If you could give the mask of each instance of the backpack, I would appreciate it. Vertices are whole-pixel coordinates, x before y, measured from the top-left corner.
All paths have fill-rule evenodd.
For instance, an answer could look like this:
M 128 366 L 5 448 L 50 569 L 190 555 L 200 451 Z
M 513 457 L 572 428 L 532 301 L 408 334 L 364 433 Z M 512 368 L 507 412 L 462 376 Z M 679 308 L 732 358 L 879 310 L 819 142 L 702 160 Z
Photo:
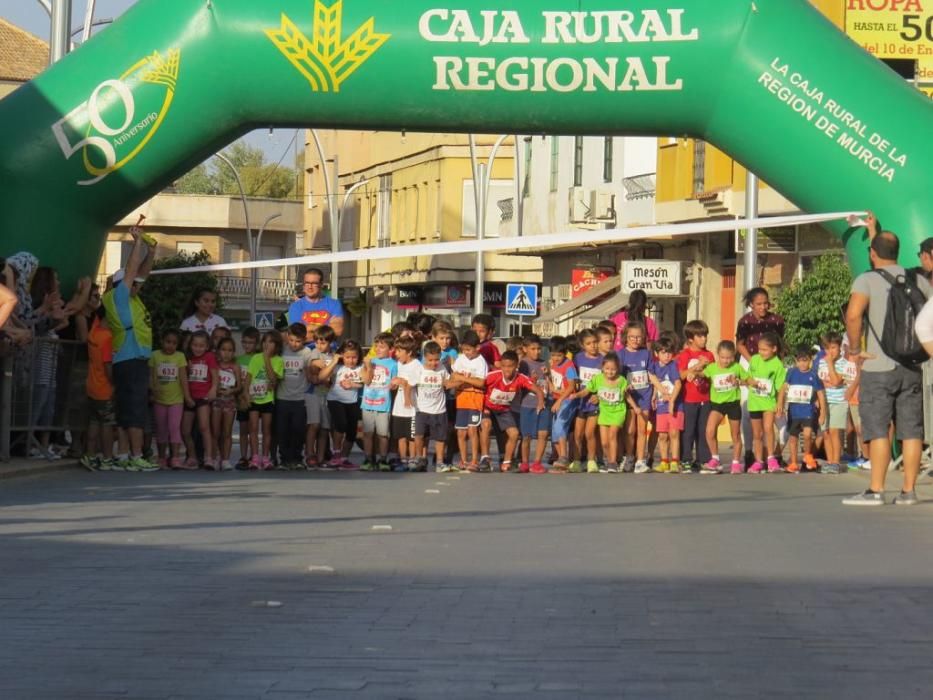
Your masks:
M 873 270 L 883 277 L 890 285 L 883 328 L 880 338 L 876 329 L 869 327 L 886 355 L 899 364 L 909 367 L 916 367 L 929 359 L 916 334 L 915 327 L 916 319 L 926 302 L 925 296 L 918 286 L 917 272 L 913 270 L 906 271 L 904 275 L 894 276 L 882 269 Z

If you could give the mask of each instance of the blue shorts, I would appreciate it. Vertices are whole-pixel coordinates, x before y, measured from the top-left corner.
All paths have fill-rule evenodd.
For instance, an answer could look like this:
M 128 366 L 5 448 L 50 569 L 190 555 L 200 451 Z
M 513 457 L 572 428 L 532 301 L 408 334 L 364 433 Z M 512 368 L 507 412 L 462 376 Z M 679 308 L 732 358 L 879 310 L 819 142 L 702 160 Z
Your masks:
M 551 432 L 552 414 L 550 409 L 550 405 L 546 405 L 544 409 L 539 413 L 535 407 L 522 407 L 520 413 L 520 430 L 522 437 L 536 438 L 540 432 Z
M 572 426 L 577 407 L 576 402 L 572 401 L 564 401 L 556 415 L 553 416 L 551 435 L 553 441 L 557 441 L 569 438 L 572 431 Z
M 479 410 L 457 409 L 456 413 L 455 426 L 456 430 L 466 430 L 470 428 L 479 428 L 481 424 L 482 414 Z

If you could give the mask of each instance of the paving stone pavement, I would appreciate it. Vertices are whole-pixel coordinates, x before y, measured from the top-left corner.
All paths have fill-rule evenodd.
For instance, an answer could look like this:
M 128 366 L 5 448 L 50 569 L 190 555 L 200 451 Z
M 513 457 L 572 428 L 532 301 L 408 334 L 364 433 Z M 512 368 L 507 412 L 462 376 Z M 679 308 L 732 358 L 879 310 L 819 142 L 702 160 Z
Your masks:
M 845 509 L 839 498 L 864 487 L 863 476 L 610 476 L 270 474 L 89 473 L 76 471 L 4 482 L 0 488 L 0 700 L 288 700 L 330 698 L 928 698 L 933 696 L 933 504 L 911 508 Z

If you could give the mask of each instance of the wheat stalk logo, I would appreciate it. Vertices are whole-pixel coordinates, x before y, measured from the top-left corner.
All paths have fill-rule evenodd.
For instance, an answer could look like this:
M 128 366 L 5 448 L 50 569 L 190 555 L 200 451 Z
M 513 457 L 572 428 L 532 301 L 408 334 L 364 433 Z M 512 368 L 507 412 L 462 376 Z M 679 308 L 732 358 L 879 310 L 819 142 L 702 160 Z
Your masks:
M 145 59 L 151 68 L 141 75 L 141 80 L 145 82 L 165 85 L 173 92 L 176 87 L 176 83 L 179 70 L 180 51 L 178 48 L 169 50 L 165 59 L 157 50 Z
M 286 14 L 281 14 L 281 28 L 266 30 L 266 34 L 279 50 L 309 82 L 312 90 L 316 92 L 339 92 L 341 84 L 364 63 L 389 39 L 390 35 L 375 33 L 373 16 L 364 22 L 349 38 L 341 42 L 343 0 L 339 0 L 329 7 L 320 0 L 315 0 L 313 17 L 312 38 L 308 38 Z

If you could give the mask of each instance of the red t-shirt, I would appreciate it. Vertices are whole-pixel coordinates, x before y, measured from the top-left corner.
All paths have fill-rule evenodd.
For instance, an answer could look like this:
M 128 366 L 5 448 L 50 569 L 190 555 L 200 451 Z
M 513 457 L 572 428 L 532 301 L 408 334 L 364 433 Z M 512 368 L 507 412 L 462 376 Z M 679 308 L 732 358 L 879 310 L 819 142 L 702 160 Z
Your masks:
M 188 360 L 188 381 L 191 398 L 195 400 L 202 400 L 206 398 L 212 387 L 212 370 L 216 370 L 218 366 L 213 352 L 209 351 L 198 357 L 191 356 Z
M 516 395 L 521 389 L 534 390 L 535 384 L 525 375 L 516 373 L 511 380 L 506 380 L 501 370 L 494 370 L 486 376 L 486 389 L 484 405 L 486 410 L 497 412 L 502 412 L 510 410 Z
M 482 343 L 481 343 L 478 349 L 479 354 L 486 360 L 488 368 L 491 370 L 495 368 L 496 363 L 500 361 L 501 355 L 498 348 L 493 341 L 488 340 Z
M 692 381 L 684 381 L 684 402 L 689 403 L 705 403 L 710 401 L 710 380 L 701 374 Z M 692 368 L 698 364 L 698 360 L 702 358 L 711 364 L 716 361 L 713 353 L 707 350 L 697 351 L 690 349 L 685 349 L 676 358 L 677 367 L 682 372 Z

